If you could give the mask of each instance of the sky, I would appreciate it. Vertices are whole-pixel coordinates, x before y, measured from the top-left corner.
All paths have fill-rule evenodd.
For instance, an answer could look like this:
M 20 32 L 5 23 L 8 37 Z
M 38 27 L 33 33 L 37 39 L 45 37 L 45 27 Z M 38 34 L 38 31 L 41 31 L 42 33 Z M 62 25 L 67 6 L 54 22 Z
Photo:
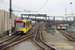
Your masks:
M 23 11 L 26 10 L 26 11 L 32 11 L 32 12 L 13 12 L 15 15 L 17 15 L 17 16 L 21 16 L 21 14 L 25 14 L 26 13 L 27 14 L 27 13 L 31 13 L 32 14 L 32 13 L 40 13 L 41 14 L 42 13 L 42 14 L 46 14 L 50 16 L 65 16 L 65 11 L 67 14 L 71 14 L 73 12 L 73 14 L 75 14 L 75 0 L 48 0 L 48 1 L 47 0 L 12 0 L 12 5 L 14 5 L 14 6 L 12 6 L 12 8 L 14 11 Z M 9 0 L 0 0 L 0 10 L 6 10 L 6 11 L 9 11 L 9 4 L 8 3 L 9 3 Z M 44 6 L 43 5 L 47 1 L 47 3 Z M 38 12 L 33 12 L 33 11 L 38 11 Z M 72 4 L 69 3 L 72 2 Z M 15 6 L 17 6 L 16 8 Z M 42 7 L 42 9 L 40 9 Z M 5 2 L 8 2 L 8 3 Z M 6 4 L 6 5 L 5 4 Z M 43 7 L 42 6 L 43 6 Z M 39 9 L 40 9 L 40 10 Z M 39 10 L 39 11 L 38 10 Z

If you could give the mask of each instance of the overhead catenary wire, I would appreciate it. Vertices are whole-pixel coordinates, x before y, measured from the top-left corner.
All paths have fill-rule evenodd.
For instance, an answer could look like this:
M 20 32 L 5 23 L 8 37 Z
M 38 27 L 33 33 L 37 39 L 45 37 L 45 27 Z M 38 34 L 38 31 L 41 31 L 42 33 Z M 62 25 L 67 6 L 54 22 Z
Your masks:
M 1 1 L 0 2 L 7 6 L 9 6 L 9 4 Z M 13 7 L 14 10 L 19 11 L 17 9 Z
M 4 3 L 1 1 L 0 2 L 6 5 L 6 6 L 10 6 L 8 4 Z
M 21 10 L 25 10 L 17 6 L 13 5 L 12 6 Z M 9 3 L 3 0 L 5 3 L 9 4 Z
M 38 11 L 38 12 L 45 6 L 48 1 L 49 0 L 47 0 Z
M 18 7 L 14 5 L 12 5 L 14 9 L 17 10 L 12 12 L 38 12 L 36 11 L 28 11 L 19 7 Z M 5 1 L 0 1 L 2 3 L 6 5 L 7 6 L 9 6 L 9 3 Z M 15 9 L 16 8 L 21 9 L 19 10 Z M 24 11 L 19 11 L 22 10 Z
M 8 4 L 1 1 L 0 2 L 7 6 L 9 6 Z M 13 9 L 19 11 L 17 9 L 13 8 Z M 9 8 L 10 7 L 8 7 L 8 8 Z

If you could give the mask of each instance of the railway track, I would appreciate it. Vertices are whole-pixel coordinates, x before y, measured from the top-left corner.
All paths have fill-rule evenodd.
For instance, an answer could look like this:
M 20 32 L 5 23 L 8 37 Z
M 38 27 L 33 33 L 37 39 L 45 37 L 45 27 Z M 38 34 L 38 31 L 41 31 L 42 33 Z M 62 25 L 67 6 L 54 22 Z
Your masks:
M 8 36 L 5 40 L 5 37 L 4 40 L 0 40 L 0 45 L 7 41 L 11 40 L 13 38 L 17 36 L 15 35 L 14 35 L 9 38 Z
M 74 31 L 64 30 L 69 33 L 69 37 L 70 36 L 73 38 L 75 38 L 75 32 Z
M 42 33 L 41 35 L 42 31 L 41 33 L 42 29 L 41 31 L 41 25 L 39 26 L 38 27 L 35 34 L 34 38 L 34 42 L 42 49 L 40 50 L 58 50 L 50 46 L 46 43 L 44 42 L 42 38 Z
M 65 30 L 59 30 L 60 34 L 61 33 L 71 41 L 75 41 L 75 33 L 71 31 Z
M 16 41 L 4 46 L 2 46 L 1 50 L 4 50 L 16 45 L 24 41 L 34 35 L 32 34 L 31 34 L 27 36 L 17 41 Z
M 25 35 L 13 36 L 12 37 L 5 40 L 1 42 L 0 46 L 0 50 L 5 50 L 11 48 L 11 47 L 16 45 L 17 44 L 22 42 L 26 40 L 34 35 L 35 29 L 33 27 L 32 30 L 31 30 Z M 11 39 L 11 40 L 10 41 L 10 39 Z

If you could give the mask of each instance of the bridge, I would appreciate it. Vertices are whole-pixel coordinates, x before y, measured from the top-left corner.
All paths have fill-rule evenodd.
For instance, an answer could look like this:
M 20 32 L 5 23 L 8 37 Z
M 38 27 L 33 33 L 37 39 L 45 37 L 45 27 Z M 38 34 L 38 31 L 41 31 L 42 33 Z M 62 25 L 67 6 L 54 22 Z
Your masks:
M 41 22 L 41 21 L 45 22 L 49 25 L 62 24 L 73 24 L 75 21 L 67 21 L 61 20 L 63 21 L 58 21 L 56 20 L 55 22 L 55 17 L 62 17 L 63 20 L 63 16 L 48 16 L 45 14 L 21 14 L 21 19 L 31 19 L 33 21 Z M 43 17 L 43 19 L 40 19 L 36 18 L 37 17 Z M 49 17 L 53 17 L 53 20 L 50 20 Z M 35 18 L 29 18 L 31 17 L 35 17 Z M 27 17 L 26 18 L 26 16 L 27 16 Z

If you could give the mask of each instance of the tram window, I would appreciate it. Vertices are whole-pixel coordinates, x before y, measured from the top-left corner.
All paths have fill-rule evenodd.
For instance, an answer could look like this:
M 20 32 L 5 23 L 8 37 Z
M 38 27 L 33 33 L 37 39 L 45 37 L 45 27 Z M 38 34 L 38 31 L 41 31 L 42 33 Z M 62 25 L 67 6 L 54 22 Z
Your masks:
M 25 22 L 23 27 L 25 28 Z
M 23 22 L 16 22 L 16 28 L 18 31 L 18 28 L 25 28 L 25 23 Z

